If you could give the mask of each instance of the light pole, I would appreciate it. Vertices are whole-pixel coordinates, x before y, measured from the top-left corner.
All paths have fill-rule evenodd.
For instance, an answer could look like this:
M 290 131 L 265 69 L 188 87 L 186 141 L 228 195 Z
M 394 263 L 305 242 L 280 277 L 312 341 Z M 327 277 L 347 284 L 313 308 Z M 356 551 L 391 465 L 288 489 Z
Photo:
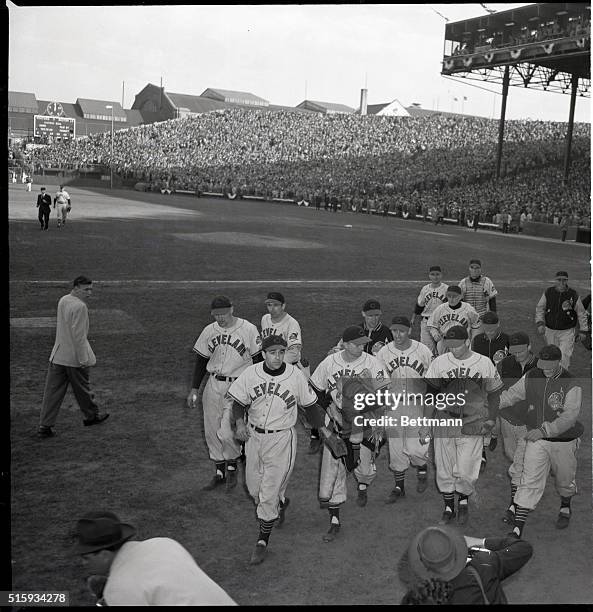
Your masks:
M 107 105 L 106 108 L 111 110 L 111 144 L 110 167 L 110 188 L 113 189 L 113 155 L 114 133 L 114 112 L 113 105 Z

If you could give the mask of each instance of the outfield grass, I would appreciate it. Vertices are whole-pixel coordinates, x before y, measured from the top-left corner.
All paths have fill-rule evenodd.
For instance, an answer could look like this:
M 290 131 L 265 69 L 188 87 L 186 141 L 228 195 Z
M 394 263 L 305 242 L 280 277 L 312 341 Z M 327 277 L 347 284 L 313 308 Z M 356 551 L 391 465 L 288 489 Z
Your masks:
M 256 569 L 247 565 L 258 532 L 253 504 L 240 486 L 232 493 L 199 491 L 212 475 L 199 412 L 184 407 L 193 365 L 192 346 L 201 329 L 210 321 L 209 302 L 219 292 L 233 298 L 237 315 L 259 324 L 268 290 L 283 291 L 289 312 L 301 322 L 306 355 L 315 367 L 346 326 L 359 320 L 362 303 L 371 297 L 381 300 L 385 321 L 395 314 L 411 314 L 414 300 L 431 264 L 443 265 L 445 281 L 457 281 L 467 274 L 468 259 L 478 257 L 499 291 L 498 308 L 505 331 L 528 330 L 537 350 L 543 343 L 532 325 L 535 304 L 557 270 L 568 270 L 570 283 L 584 295 L 589 289 L 589 249 L 585 246 L 371 216 L 326 212 L 279 204 L 134 193 L 70 190 L 74 207 L 66 228 L 57 231 L 53 215 L 49 232 L 39 232 L 33 195 L 12 187 L 9 193 L 11 360 L 12 526 L 13 584 L 16 589 L 62 589 L 71 591 L 73 604 L 89 605 L 78 560 L 67 556 L 75 517 L 91 509 L 108 508 L 139 527 L 140 537 L 171 536 L 186 545 L 203 569 L 240 604 L 395 603 L 405 591 L 396 574 L 396 564 L 411 534 L 440 518 L 441 500 L 433 484 L 420 500 L 413 489 L 401 504 L 383 505 L 392 484 L 384 450 L 378 461 L 378 474 L 365 509 L 355 505 L 355 484 L 349 479 L 349 499 L 342 511 L 343 529 L 337 542 L 325 545 L 320 538 L 327 528 L 327 513 L 317 505 L 318 456 L 307 456 L 305 434 L 299 429 L 299 457 L 288 490 L 291 503 L 284 529 L 273 531 L 267 561 Z M 593 598 L 587 559 L 591 549 L 591 389 L 587 383 L 581 416 L 586 429 L 579 453 L 578 494 L 573 503 L 574 517 L 567 531 L 554 530 L 558 499 L 550 481 L 541 503 L 528 520 L 525 535 L 535 546 L 535 557 L 508 585 L 509 600 L 519 603 L 591 602 Z M 91 342 L 99 360 L 91 375 L 100 404 L 113 415 L 101 428 L 82 428 L 80 411 L 69 393 L 56 426 L 58 438 L 41 441 L 34 439 L 48 358 L 53 342 L 56 303 L 78 273 L 92 277 L 96 286 L 90 306 Z M 500 519 L 508 501 L 507 464 L 500 449 L 493 454 L 470 507 L 467 535 L 502 534 L 507 530 Z M 576 346 L 572 372 L 590 381 L 590 353 Z

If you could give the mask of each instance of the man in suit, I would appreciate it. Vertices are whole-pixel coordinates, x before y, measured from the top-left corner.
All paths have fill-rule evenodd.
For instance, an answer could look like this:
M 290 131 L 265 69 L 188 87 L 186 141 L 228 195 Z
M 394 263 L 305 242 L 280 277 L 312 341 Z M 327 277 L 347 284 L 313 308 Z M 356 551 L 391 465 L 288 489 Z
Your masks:
M 49 218 L 52 204 L 51 197 L 46 191 L 46 187 L 41 187 L 41 193 L 38 195 L 36 207 L 39 208 L 38 217 L 41 226 L 40 229 L 43 230 L 48 230 Z
M 92 280 L 84 276 L 79 276 L 73 280 L 73 287 L 70 293 L 62 297 L 58 302 L 56 336 L 54 346 L 49 359 L 49 366 L 45 386 L 38 432 L 38 438 L 49 438 L 55 435 L 53 428 L 69 384 L 71 385 L 74 395 L 85 418 L 83 422 L 85 426 L 100 424 L 108 418 L 109 413 L 100 413 L 90 386 L 89 368 L 96 364 L 96 358 L 87 338 L 89 327 L 88 309 L 86 303 L 92 294 Z

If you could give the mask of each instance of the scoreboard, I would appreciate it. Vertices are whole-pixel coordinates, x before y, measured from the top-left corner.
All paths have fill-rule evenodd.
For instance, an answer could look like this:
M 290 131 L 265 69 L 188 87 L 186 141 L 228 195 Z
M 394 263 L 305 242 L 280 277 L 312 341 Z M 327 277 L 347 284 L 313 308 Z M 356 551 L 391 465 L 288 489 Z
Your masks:
M 48 141 L 52 142 L 60 139 L 61 141 L 74 139 L 76 134 L 75 125 L 77 121 L 73 118 L 58 116 L 34 115 L 34 136 L 39 137 L 45 137 Z

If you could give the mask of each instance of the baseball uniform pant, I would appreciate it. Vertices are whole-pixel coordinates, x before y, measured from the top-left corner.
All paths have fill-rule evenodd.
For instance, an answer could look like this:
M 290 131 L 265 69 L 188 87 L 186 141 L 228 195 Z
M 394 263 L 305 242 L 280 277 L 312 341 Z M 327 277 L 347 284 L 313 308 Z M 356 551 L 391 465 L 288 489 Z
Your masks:
M 330 506 L 337 506 L 344 503 L 347 497 L 346 480 L 346 469 L 343 461 L 335 459 L 325 444 L 323 446 L 319 490 L 319 501 L 328 502 Z
M 227 391 L 231 383 L 226 381 L 220 381 L 210 375 L 203 392 L 202 401 L 204 420 L 204 432 L 209 452 L 210 459 L 216 462 L 226 461 L 236 459 L 241 453 L 239 444 L 232 435 L 228 436 L 228 432 L 223 423 L 223 417 L 226 408 L 228 429 L 230 430 L 230 411 L 232 404 L 231 400 L 226 398 Z M 218 434 L 219 429 L 222 433 L 220 438 Z
M 553 442 L 542 439 L 533 442 L 527 442 L 524 459 L 523 472 L 515 497 L 515 504 L 533 510 L 543 495 L 550 467 L 555 477 L 555 487 L 558 494 L 562 497 L 571 497 L 577 493 L 576 478 L 577 461 L 576 456 L 579 444 L 579 439 L 563 442 Z
M 39 207 L 38 219 L 42 228 L 47 229 L 48 227 L 50 214 L 50 210 L 48 209 L 43 208 Z
M 58 205 L 57 208 L 58 223 L 64 223 L 66 222 L 67 214 L 67 205 L 63 204 L 65 205 Z
M 568 370 L 574 347 L 575 339 L 575 328 L 571 328 L 564 330 L 556 330 L 545 327 L 545 337 L 547 344 L 553 344 L 560 348 L 562 354 L 562 358 L 560 362 L 561 366 Z
M 370 487 L 376 476 L 376 467 L 373 458 L 373 452 L 362 443 L 360 446 L 360 461 L 353 471 L 356 479 L 359 484 L 364 484 Z
M 389 457 L 389 468 L 391 471 L 398 472 L 404 471 L 411 466 L 418 467 L 426 464 L 428 460 L 427 454 L 429 445 L 422 445 L 420 442 L 417 429 L 408 428 L 401 432 L 399 438 L 391 435 L 388 437 Z
M 514 426 L 505 419 L 500 418 L 501 430 L 501 435 L 503 442 L 505 456 L 511 461 L 508 471 L 512 484 L 518 485 L 523 471 L 523 465 L 526 446 L 526 441 L 524 438 L 527 432 L 526 426 L 522 425 Z
M 40 418 L 40 427 L 54 427 L 59 411 L 69 385 L 71 385 L 73 393 L 85 419 L 92 419 L 98 414 L 99 410 L 94 400 L 94 395 L 90 387 L 89 368 L 64 366 L 50 362 L 46 378 Z
M 479 476 L 483 444 L 483 438 L 479 436 L 470 436 L 448 437 L 452 428 L 442 427 L 434 427 L 434 457 L 436 469 L 436 477 L 437 485 L 441 493 L 449 493 L 455 491 L 464 495 L 470 495 L 474 492 L 474 488 Z
M 420 342 L 429 348 L 434 355 L 436 348 L 436 344 L 433 338 L 429 332 L 427 326 L 427 320 L 429 319 L 423 317 L 421 321 L 420 332 Z
M 274 433 L 259 433 L 251 426 L 247 426 L 250 436 L 245 445 L 246 462 L 245 477 L 248 490 L 257 505 L 257 518 L 268 522 L 275 519 L 279 516 L 280 501 L 284 498 L 287 485 L 295 463 L 297 447 L 297 436 L 294 427 Z

